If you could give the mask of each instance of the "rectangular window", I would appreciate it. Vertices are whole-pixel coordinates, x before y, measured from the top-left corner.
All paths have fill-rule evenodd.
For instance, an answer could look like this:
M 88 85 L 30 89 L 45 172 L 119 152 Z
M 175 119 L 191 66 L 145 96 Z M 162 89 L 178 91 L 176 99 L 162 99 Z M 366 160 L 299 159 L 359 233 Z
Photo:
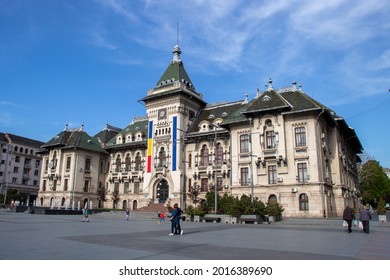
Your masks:
M 18 173 L 18 167 L 15 166 L 13 172 L 14 173 Z
M 114 185 L 114 192 L 119 193 L 119 182 L 115 182 Z
M 39 181 L 35 180 L 33 182 L 33 186 L 37 186 L 38 182 Z
M 90 158 L 86 158 L 85 161 L 85 172 L 89 172 L 91 167 L 91 159 Z
M 83 190 L 84 192 L 88 192 L 89 186 L 89 180 L 85 180 L 84 182 L 84 186 Z
M 57 180 L 54 180 L 53 183 L 53 191 L 56 191 L 57 184 Z
M 269 184 L 276 184 L 277 182 L 277 174 L 276 165 L 272 165 L 268 166 L 268 178 Z
M 39 170 L 34 170 L 34 176 L 38 176 L 39 174 Z
M 202 178 L 201 181 L 201 192 L 207 192 L 208 190 L 208 179 L 206 178 Z
M 245 186 L 249 184 L 249 168 L 247 167 L 243 167 L 245 168 L 241 168 L 241 186 Z
M 16 156 L 15 158 L 15 162 L 18 162 L 19 164 L 20 160 L 20 156 Z
M 46 180 L 43 180 L 42 191 L 46 191 Z
M 307 168 L 307 164 L 305 163 L 298 163 L 297 167 L 298 169 L 298 182 L 303 183 L 307 182 L 308 180 Z
M 49 164 L 49 158 L 46 158 L 45 160 L 45 164 L 44 168 L 45 172 L 48 172 Z
M 124 185 L 124 192 L 126 195 L 129 191 L 129 182 L 125 182 Z
M 269 149 L 274 148 L 276 147 L 275 142 L 275 135 L 274 131 L 267 131 L 266 134 L 266 148 Z
M 249 134 L 245 134 L 240 136 L 240 153 L 249 153 Z
M 68 179 L 65 179 L 64 182 L 64 191 L 67 191 L 68 189 Z
M 67 157 L 66 160 L 66 170 L 67 172 L 70 171 L 71 165 L 71 157 Z
M 139 182 L 134 182 L 134 194 L 139 194 Z
M 295 129 L 295 137 L 296 147 L 302 147 L 306 146 L 306 137 L 305 128 L 303 127 L 298 127 L 296 128 Z

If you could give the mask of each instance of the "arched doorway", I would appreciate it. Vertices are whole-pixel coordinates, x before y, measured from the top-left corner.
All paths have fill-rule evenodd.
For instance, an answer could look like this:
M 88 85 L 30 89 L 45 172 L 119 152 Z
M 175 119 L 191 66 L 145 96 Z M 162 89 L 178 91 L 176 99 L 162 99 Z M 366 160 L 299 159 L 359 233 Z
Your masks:
M 158 199 L 158 203 L 165 203 L 169 196 L 169 187 L 168 182 L 164 179 L 163 179 L 157 184 L 156 189 L 156 198 Z
M 138 206 L 137 207 L 137 202 L 135 199 L 133 202 L 133 210 L 136 210 Z
M 127 209 L 127 200 L 124 200 L 122 203 L 122 209 Z

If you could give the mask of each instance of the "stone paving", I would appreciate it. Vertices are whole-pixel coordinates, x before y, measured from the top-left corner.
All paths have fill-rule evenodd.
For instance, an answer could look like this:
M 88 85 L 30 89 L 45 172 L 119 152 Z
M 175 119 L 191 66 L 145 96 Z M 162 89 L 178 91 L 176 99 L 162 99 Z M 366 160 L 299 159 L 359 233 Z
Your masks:
M 42 215 L 12 212 L 0 210 L 0 260 L 171 260 L 175 259 L 188 260 L 379 260 L 390 260 L 390 223 L 381 223 L 375 220 L 370 222 L 370 234 L 365 234 L 355 227 L 350 234 L 343 230 L 341 218 L 325 219 L 285 219 L 279 222 L 270 224 L 234 224 L 182 222 L 183 236 L 169 236 L 170 223 L 158 224 L 158 218 L 140 213 L 132 214 L 128 223 L 122 213 L 110 213 L 91 215 L 89 223 L 82 221 L 82 215 Z

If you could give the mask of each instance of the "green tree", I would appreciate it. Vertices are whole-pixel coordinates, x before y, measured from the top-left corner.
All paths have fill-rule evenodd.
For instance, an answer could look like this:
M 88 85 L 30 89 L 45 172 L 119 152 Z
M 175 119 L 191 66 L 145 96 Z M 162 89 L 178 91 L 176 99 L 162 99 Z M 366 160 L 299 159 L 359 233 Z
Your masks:
M 364 203 L 374 204 L 375 200 L 384 199 L 390 195 L 390 180 L 380 165 L 378 161 L 370 159 L 359 167 L 359 175 L 360 189 Z

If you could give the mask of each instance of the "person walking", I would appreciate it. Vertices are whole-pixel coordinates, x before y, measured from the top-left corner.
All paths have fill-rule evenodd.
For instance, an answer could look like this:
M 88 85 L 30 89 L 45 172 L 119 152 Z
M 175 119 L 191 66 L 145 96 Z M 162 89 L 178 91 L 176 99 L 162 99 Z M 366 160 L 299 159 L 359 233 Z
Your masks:
M 129 221 L 130 209 L 128 208 L 126 208 L 125 213 L 126 220 Z
M 177 203 L 174 204 L 174 209 L 172 213 L 172 217 L 170 218 L 171 222 L 171 233 L 168 235 L 179 235 L 177 234 L 183 235 L 183 230 L 181 229 L 180 222 L 181 214 L 184 212 L 179 208 Z
M 351 225 L 352 227 L 352 222 L 355 218 L 355 215 L 353 209 L 348 205 L 347 205 L 344 210 L 343 215 L 343 219 L 347 222 L 348 226 L 348 233 L 350 233 L 352 232 Z
M 159 218 L 159 223 L 165 223 L 165 215 L 164 211 L 160 211 L 159 216 L 160 220 Z
M 89 218 L 88 213 L 89 215 L 88 211 L 89 213 L 88 208 L 86 203 L 85 206 L 83 210 L 83 216 L 84 214 L 83 222 L 89 222 Z
M 372 216 L 369 210 L 369 207 L 367 207 L 363 206 L 360 210 L 360 221 L 362 222 L 363 226 L 363 231 L 367 234 L 369 234 L 369 221 L 371 220 Z

